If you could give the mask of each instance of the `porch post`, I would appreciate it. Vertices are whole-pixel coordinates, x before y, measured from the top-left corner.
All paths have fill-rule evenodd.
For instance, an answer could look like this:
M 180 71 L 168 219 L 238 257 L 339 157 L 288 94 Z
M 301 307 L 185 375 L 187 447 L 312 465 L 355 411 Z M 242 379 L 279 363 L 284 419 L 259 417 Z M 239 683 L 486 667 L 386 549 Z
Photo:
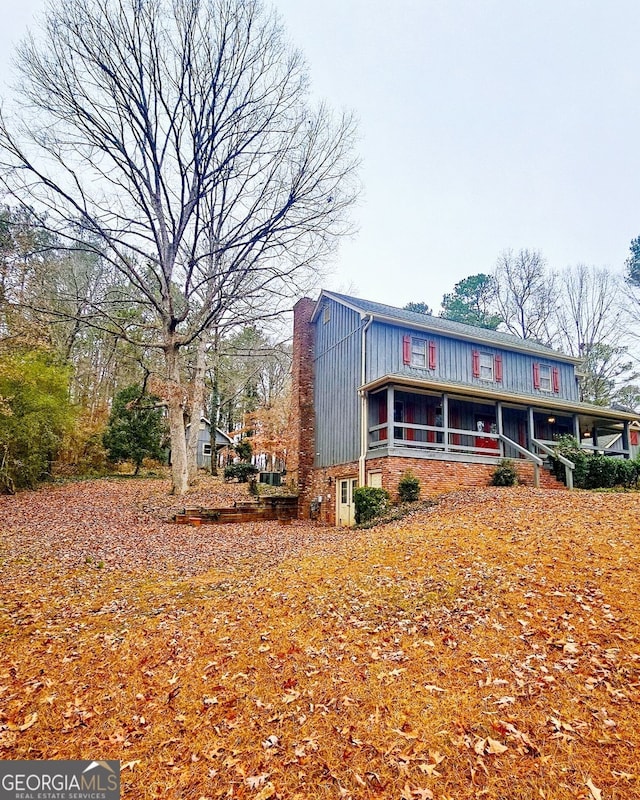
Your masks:
M 503 417 L 502 412 L 503 410 L 501 402 L 496 402 L 496 411 L 497 431 L 499 435 L 503 435 Z M 500 439 L 498 440 L 500 456 L 504 458 L 505 452 L 504 445 L 503 441 Z
M 387 388 L 387 447 L 391 449 L 394 445 L 394 386 L 390 384 Z
M 578 442 L 578 444 L 581 444 L 581 434 L 579 421 L 579 417 L 578 413 L 573 415 L 574 436 Z
M 592 442 L 593 446 L 597 448 L 598 444 L 597 428 L 598 427 L 594 424 L 592 428 Z
M 444 451 L 447 452 L 449 451 L 449 420 L 448 399 L 448 395 L 445 393 L 443 393 L 442 398 L 442 411 L 444 432 L 443 433 L 443 439 Z
M 629 421 L 624 421 L 623 424 L 622 442 L 623 448 L 626 452 L 625 451 L 624 455 L 625 460 L 630 458 L 629 447 L 630 447 L 629 442 L 630 438 L 629 433 Z
M 528 407 L 528 415 L 529 437 L 529 450 L 532 446 L 531 442 L 535 437 L 534 412 L 532 407 Z

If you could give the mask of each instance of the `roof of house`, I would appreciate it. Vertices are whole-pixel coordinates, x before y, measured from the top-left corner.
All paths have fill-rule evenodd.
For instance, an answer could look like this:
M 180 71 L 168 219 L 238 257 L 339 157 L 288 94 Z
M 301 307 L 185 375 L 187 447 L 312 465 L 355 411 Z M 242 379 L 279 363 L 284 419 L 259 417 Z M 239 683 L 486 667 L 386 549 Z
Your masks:
M 430 315 L 415 312 L 322 289 L 314 314 L 315 319 L 321 306 L 323 297 L 327 297 L 363 314 L 370 315 L 379 320 L 440 334 L 532 354 L 552 359 L 566 361 L 577 364 L 582 360 L 555 350 L 530 339 L 523 339 L 510 334 L 469 325 Z
M 215 429 L 216 435 L 216 444 L 222 446 L 233 446 L 233 439 L 227 434 L 218 428 Z M 211 424 L 209 419 L 203 415 L 200 418 L 200 422 L 205 423 L 206 427 L 210 428 Z M 186 429 L 190 428 L 190 423 L 187 422 Z
M 622 433 L 612 433 L 614 434 L 598 435 L 597 439 L 598 443 L 598 448 L 605 450 L 612 447 L 617 441 L 621 439 Z M 588 445 L 593 443 L 591 437 L 582 437 L 582 445 Z

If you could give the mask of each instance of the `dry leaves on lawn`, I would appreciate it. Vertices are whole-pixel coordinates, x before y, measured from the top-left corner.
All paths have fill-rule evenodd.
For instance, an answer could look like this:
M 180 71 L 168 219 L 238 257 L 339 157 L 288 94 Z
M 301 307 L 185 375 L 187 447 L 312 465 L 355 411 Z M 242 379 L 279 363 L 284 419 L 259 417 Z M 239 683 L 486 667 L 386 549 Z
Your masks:
M 636 599 L 640 596 L 640 495 L 486 489 L 450 495 L 434 508 L 388 526 L 353 533 L 303 523 L 188 527 L 166 522 L 172 503 L 160 481 L 93 481 L 0 498 L 3 521 L 1 545 L 0 758 L 114 758 L 122 760 L 123 797 L 131 800 L 199 798 L 434 798 L 440 800 L 527 798 L 586 800 L 640 797 L 637 769 L 640 722 L 640 626 Z M 201 496 L 193 505 L 217 505 L 215 482 L 210 484 L 211 503 Z

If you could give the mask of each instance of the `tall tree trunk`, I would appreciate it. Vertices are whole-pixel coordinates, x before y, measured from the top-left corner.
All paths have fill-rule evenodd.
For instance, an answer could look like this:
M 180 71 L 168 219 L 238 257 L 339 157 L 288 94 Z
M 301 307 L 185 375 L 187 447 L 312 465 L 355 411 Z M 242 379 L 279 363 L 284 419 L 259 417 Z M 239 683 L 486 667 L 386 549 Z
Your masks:
M 190 425 L 186 445 L 186 449 L 188 476 L 188 481 L 190 485 L 194 484 L 197 478 L 198 465 L 197 463 L 200 420 L 204 412 L 205 386 L 205 342 L 203 337 L 198 344 L 197 348 L 194 374 L 191 385 L 192 389 L 190 408 Z
M 210 412 L 211 427 L 210 428 L 210 441 L 211 453 L 210 462 L 211 474 L 215 476 L 218 472 L 217 434 L 217 426 L 219 410 L 217 363 L 213 371 L 213 381 L 211 397 Z
M 167 397 L 168 417 L 171 447 L 172 492 L 177 495 L 183 495 L 188 488 L 187 450 L 184 423 L 184 394 L 180 379 L 178 348 L 171 344 L 165 350 L 165 355 L 168 393 Z
M 212 386 L 210 408 L 210 443 L 211 451 L 210 462 L 211 474 L 215 476 L 218 474 L 217 432 L 219 412 L 219 385 L 218 374 L 219 366 L 218 362 L 219 350 L 219 339 L 217 327 L 213 332 L 213 346 L 214 350 L 213 355 L 214 359 L 212 373 Z

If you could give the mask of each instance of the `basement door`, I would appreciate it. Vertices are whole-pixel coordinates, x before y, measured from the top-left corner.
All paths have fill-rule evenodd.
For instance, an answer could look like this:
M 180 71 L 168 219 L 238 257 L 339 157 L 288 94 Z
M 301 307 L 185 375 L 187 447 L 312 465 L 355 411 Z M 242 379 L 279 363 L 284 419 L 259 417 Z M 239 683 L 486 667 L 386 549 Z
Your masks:
M 337 484 L 337 518 L 338 526 L 353 526 L 355 523 L 355 508 L 353 500 L 353 493 L 357 485 L 357 478 L 348 478 L 344 479 L 338 479 Z

